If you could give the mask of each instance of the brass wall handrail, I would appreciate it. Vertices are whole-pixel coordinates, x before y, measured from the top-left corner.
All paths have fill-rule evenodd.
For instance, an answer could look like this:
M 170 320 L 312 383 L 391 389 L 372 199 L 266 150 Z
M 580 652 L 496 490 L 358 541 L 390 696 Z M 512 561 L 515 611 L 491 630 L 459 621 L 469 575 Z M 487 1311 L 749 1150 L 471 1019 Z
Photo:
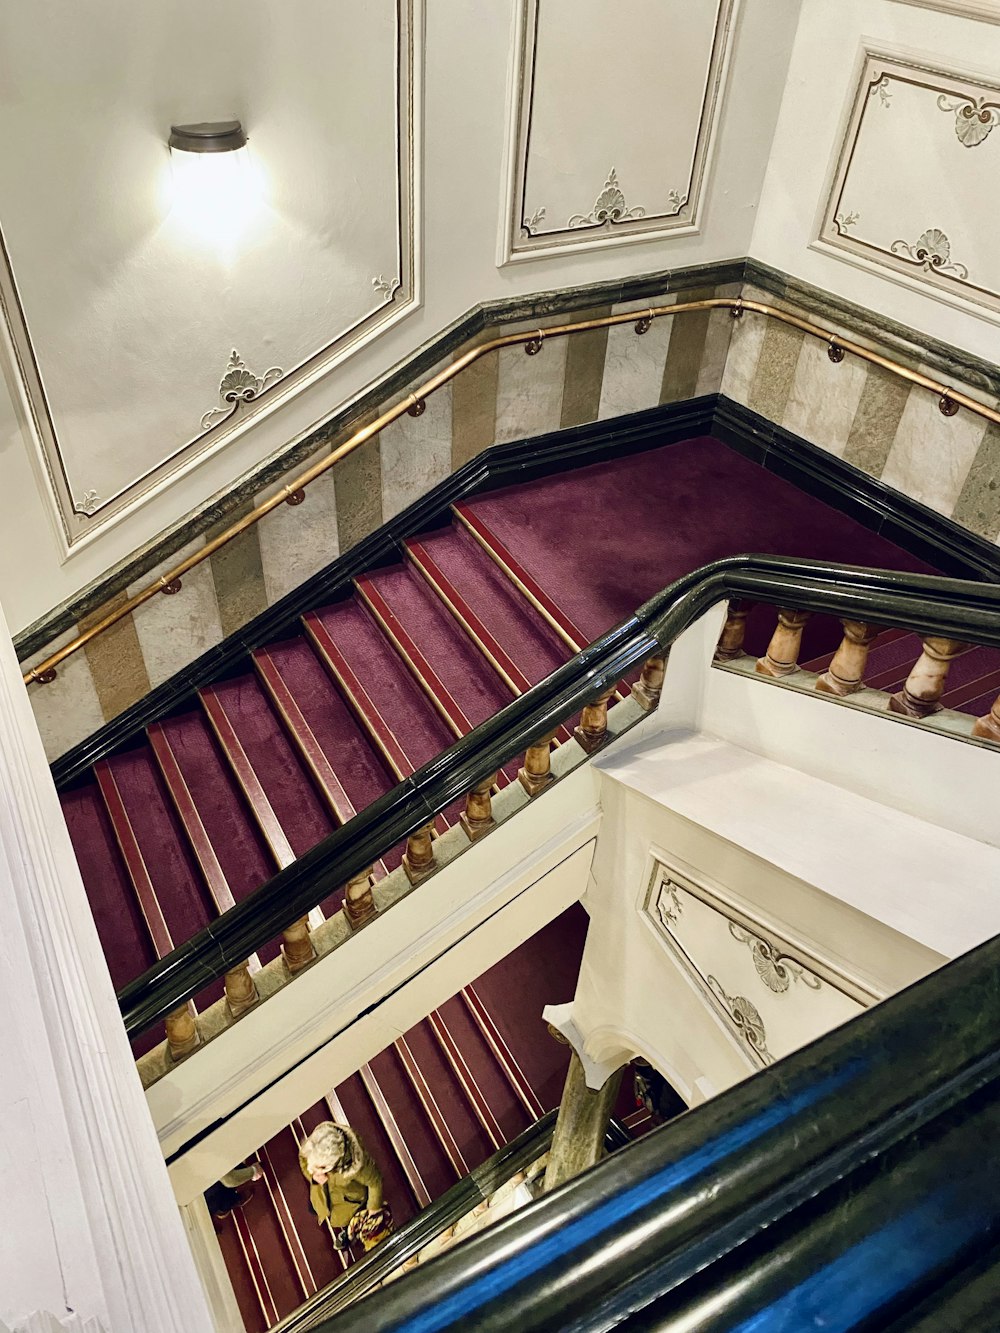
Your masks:
M 950 417 L 961 407 L 1000 425 L 1000 413 L 964 393 L 775 306 L 739 298 L 709 298 L 637 310 L 498 337 L 469 350 L 370 423 L 357 431 L 327 456 L 311 466 L 271 497 L 145 588 L 22 675 L 25 684 L 48 683 L 55 678 L 58 665 L 158 593 L 178 593 L 182 577 L 244 531 L 253 526 L 282 503 L 296 502 L 300 491 L 403 414 L 419 415 L 425 410 L 426 398 L 489 352 L 523 343 L 529 356 L 538 353 L 547 339 L 633 322 L 639 335 L 645 333 L 654 319 L 707 309 L 728 308 L 736 319 L 748 311 L 765 315 L 825 341 L 832 361 L 840 362 L 848 352 L 937 395 L 941 412 Z

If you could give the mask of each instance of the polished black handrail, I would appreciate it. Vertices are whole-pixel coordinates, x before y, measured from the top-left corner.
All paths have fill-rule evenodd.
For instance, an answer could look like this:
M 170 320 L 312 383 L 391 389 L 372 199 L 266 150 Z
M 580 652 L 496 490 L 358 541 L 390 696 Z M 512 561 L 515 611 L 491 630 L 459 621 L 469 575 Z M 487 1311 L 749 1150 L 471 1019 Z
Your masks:
M 323 1287 L 275 1327 L 275 1333 L 309 1333 L 337 1313 L 378 1288 L 395 1271 L 450 1226 L 454 1225 L 520 1171 L 525 1171 L 549 1150 L 558 1112 L 552 1109 L 477 1167 L 372 1250 Z M 605 1149 L 609 1154 L 634 1141 L 624 1123 L 612 1116 L 605 1138 Z
M 983 1282 L 982 1259 L 1000 1239 L 1000 1162 L 990 1146 L 1000 1129 L 1000 936 L 637 1142 L 546 1196 L 320 1326 L 317 1333 L 462 1330 L 509 1331 L 697 1328 L 704 1333 L 756 1329 L 904 1330 L 911 1310 L 919 1327 L 947 1330 L 951 1323 L 926 1323 L 927 1310 L 981 1306 L 982 1288 L 965 1302 L 956 1299 L 966 1278 Z
M 717 560 L 675 581 L 583 651 L 396 786 L 123 989 L 118 997 L 129 1036 L 141 1034 L 306 914 L 337 887 L 344 884 L 524 750 L 534 740 L 556 729 L 590 700 L 669 645 L 712 606 L 727 599 L 738 598 L 820 612 L 1000 647 L 1000 587 L 980 582 L 750 554 Z

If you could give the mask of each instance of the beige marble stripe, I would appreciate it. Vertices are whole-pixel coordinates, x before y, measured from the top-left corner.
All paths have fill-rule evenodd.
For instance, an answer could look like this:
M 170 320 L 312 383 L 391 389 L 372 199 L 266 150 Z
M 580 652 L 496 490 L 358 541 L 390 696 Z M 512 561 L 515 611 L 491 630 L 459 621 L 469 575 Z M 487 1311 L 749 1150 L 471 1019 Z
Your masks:
M 783 419 L 781 425 L 835 456 L 843 456 L 866 382 L 867 363 L 853 357 L 847 357 L 839 364 L 830 360 L 827 343 L 808 336 L 802 347 Z
M 28 688 L 28 695 L 48 760 L 53 761 L 97 730 L 106 719 L 92 675 L 85 649 L 63 661 L 57 669 L 56 680 L 46 685 L 34 684 Z M 25 669 L 35 665 L 51 653 L 77 637 L 77 629 L 73 628 L 58 636 L 50 643 L 22 663 Z
M 608 340 L 607 327 L 568 336 L 566 371 L 560 425 L 565 428 L 597 420 L 600 410 L 602 387 Z M 607 317 L 611 312 L 610 305 L 574 313 L 574 322 L 590 319 Z
M 951 517 L 968 529 L 992 541 L 1000 541 L 1000 426 L 992 423 L 988 426 L 964 483 Z
M 868 365 L 865 382 L 853 420 L 843 456 L 846 461 L 877 478 L 881 475 L 897 432 L 910 390 L 910 384 L 877 366 Z
M 247 529 L 212 554 L 209 560 L 224 638 L 235 631 L 266 609 L 268 602 L 263 570 L 259 533 L 256 525 Z M 224 530 L 251 510 L 252 504 L 244 503 L 215 529 L 207 533 L 206 540 L 211 540 L 218 531 Z
M 605 419 L 653 407 L 659 403 L 665 365 L 674 330 L 675 320 L 667 315 L 654 320 L 645 334 L 637 335 L 632 322 L 609 328 L 598 417 Z M 650 305 L 649 300 L 615 304 L 611 310 L 615 314 L 634 312 L 638 318 Z M 671 295 L 656 304 L 673 304 L 676 298 Z
M 454 384 L 453 380 L 427 398 L 424 412 L 415 418 L 405 413 L 380 433 L 380 448 L 383 521 L 387 521 L 425 494 L 449 475 L 452 469 L 453 424 L 452 417 Z
M 377 434 L 338 462 L 333 469 L 336 500 L 337 527 L 340 551 L 345 552 L 383 524 L 380 442 Z
M 105 720 L 112 719 L 143 697 L 151 687 L 133 617 L 129 615 L 87 643 L 84 650 Z M 103 607 L 81 621 L 80 628 L 83 632 L 127 600 L 126 593 L 120 593 Z
M 560 426 L 566 373 L 566 363 L 571 337 L 559 337 L 543 343 L 541 351 L 537 355 L 528 357 L 522 345 L 499 350 L 495 437 L 498 442 L 519 440 L 557 430 Z
M 780 423 L 784 416 L 805 336 L 802 331 L 776 322 L 768 321 L 748 398 L 748 407 L 774 423 Z
M 306 487 L 303 503 L 293 506 L 282 504 L 265 516 L 258 525 L 262 565 L 268 604 L 271 605 L 335 559 L 339 553 L 334 467 Z M 287 483 L 283 479 L 253 497 L 258 506 Z M 304 462 L 302 470 L 331 452 L 327 446 Z
M 699 376 L 704 363 L 711 311 L 694 311 L 675 316 L 662 378 L 659 402 L 664 403 L 680 401 L 697 395 Z M 681 303 L 713 298 L 715 288 L 703 288 L 677 293 L 677 301 Z M 721 364 L 719 370 L 719 382 L 721 382 Z
M 945 417 L 939 410 L 936 396 L 915 388 L 909 395 L 891 448 L 881 475 L 881 480 L 944 515 L 952 514 L 986 431 L 986 420 L 968 412 L 960 412 L 952 418 Z
M 134 613 L 134 621 L 150 683 L 154 688 L 221 641 L 223 633 L 218 601 L 210 561 L 206 561 L 189 571 L 183 578 L 181 591 L 173 595 L 158 593 Z M 201 535 L 127 589 L 128 595 L 134 595 L 206 543 Z
M 456 470 L 495 442 L 499 364 L 498 353 L 492 352 L 483 356 L 460 373 L 452 382 L 452 471 Z M 472 339 L 456 354 L 456 358 L 473 347 L 496 336 L 496 330 L 489 329 Z
M 740 319 L 729 317 L 731 326 L 729 347 L 723 374 L 721 391 L 727 398 L 746 406 L 756 374 L 766 328 L 766 318 L 745 313 Z

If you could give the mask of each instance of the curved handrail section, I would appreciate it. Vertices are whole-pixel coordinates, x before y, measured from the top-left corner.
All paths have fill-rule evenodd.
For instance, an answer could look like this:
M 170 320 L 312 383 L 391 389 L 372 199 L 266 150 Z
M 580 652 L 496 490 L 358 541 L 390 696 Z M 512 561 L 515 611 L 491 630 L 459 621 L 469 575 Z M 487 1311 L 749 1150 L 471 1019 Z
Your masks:
M 753 311 L 827 342 L 830 359 L 841 362 L 847 352 L 937 396 L 941 412 L 950 417 L 961 407 L 993 423 L 1000 424 L 1000 411 L 875 351 L 780 308 L 749 299 L 712 297 L 657 306 L 499 336 L 471 348 L 363 427 L 252 510 L 144 588 L 111 609 L 75 637 L 23 674 L 24 684 L 52 682 L 58 665 L 159 593 L 177 593 L 186 574 L 283 503 L 299 503 L 307 486 L 405 413 L 418 416 L 425 410 L 426 399 L 491 351 L 521 345 L 529 355 L 539 353 L 545 340 L 633 322 L 637 335 L 647 332 L 653 320 L 704 310 L 728 309 L 735 319 Z
M 1000 585 L 765 555 L 745 555 L 722 558 L 676 580 L 584 650 L 404 780 L 123 989 L 118 998 L 130 1038 L 143 1033 L 305 915 L 334 890 L 352 879 L 538 740 L 553 731 L 651 657 L 662 654 L 678 636 L 717 603 L 731 599 L 751 600 L 1000 647 Z
M 994 939 L 619 1152 L 527 1207 L 317 1327 L 316 1333 L 387 1333 L 400 1330 L 540 1333 L 554 1329 L 801 1329 L 828 1325 L 842 1330 L 913 1329 L 907 1313 L 950 1297 L 995 1245 L 1000 1222 L 1000 1164 L 983 1147 L 1000 1129 L 1000 986 L 1000 938 Z M 929 1321 L 921 1329 L 994 1328 L 988 1323 Z

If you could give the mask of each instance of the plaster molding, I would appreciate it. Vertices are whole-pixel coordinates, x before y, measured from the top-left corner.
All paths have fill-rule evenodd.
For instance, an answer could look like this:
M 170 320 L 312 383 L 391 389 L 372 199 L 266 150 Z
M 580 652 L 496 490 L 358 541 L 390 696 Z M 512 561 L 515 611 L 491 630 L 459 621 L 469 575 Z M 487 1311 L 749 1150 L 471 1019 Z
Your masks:
M 75 1312 L 61 1318 L 47 1311 L 36 1311 L 10 1325 L 0 1321 L 0 1333 L 106 1333 L 105 1326 L 97 1319 L 85 1319 Z
M 845 120 L 845 126 L 826 190 L 826 200 L 813 249 L 995 322 L 1000 321 L 1000 247 L 992 248 L 992 218 L 997 202 L 991 190 L 1000 138 L 991 133 L 1000 120 L 1000 85 L 917 54 L 863 49 Z M 901 132 L 914 147 L 902 168 L 898 168 Z
M 672 180 L 659 201 L 646 200 L 640 205 L 627 197 L 621 165 L 612 165 L 590 208 L 584 198 L 582 211 L 560 213 L 548 199 L 530 197 L 533 134 L 537 142 L 536 111 L 537 58 L 540 17 L 540 0 L 522 0 L 515 6 L 508 88 L 507 162 L 498 249 L 498 264 L 675 235 L 690 235 L 700 231 L 699 213 L 711 157 L 740 0 L 715 0 L 714 24 L 705 57 L 704 81 L 698 85 L 699 112 L 691 125 L 686 180 Z M 618 66 L 628 65 L 628 41 L 648 42 L 648 36 L 640 19 L 631 33 L 619 7 L 607 0 L 620 46 L 616 53 Z M 639 86 L 620 98 L 601 100 L 607 116 L 621 106 L 621 143 L 626 143 L 636 116 L 636 100 L 643 92 Z M 559 174 L 574 173 L 574 163 L 559 162 Z
M 942 13 L 996 24 L 1000 24 L 1000 0 L 895 0 L 896 3 L 901 3 L 932 10 Z
M 336 330 L 328 342 L 287 371 L 265 374 L 260 390 L 228 399 L 202 417 L 199 431 L 186 440 L 164 442 L 161 460 L 113 494 L 101 495 L 96 488 L 75 491 L 64 441 L 65 425 L 57 422 L 46 387 L 43 360 L 30 332 L 30 312 L 24 306 L 8 244 L 0 228 L 0 327 L 12 350 L 26 432 L 35 447 L 33 461 L 43 495 L 47 499 L 62 557 L 67 559 L 253 427 L 264 417 L 306 390 L 406 316 L 421 300 L 420 172 L 421 74 L 424 0 L 395 0 L 396 150 L 396 271 L 387 279 L 380 273 L 371 283 L 372 304 L 367 313 Z

